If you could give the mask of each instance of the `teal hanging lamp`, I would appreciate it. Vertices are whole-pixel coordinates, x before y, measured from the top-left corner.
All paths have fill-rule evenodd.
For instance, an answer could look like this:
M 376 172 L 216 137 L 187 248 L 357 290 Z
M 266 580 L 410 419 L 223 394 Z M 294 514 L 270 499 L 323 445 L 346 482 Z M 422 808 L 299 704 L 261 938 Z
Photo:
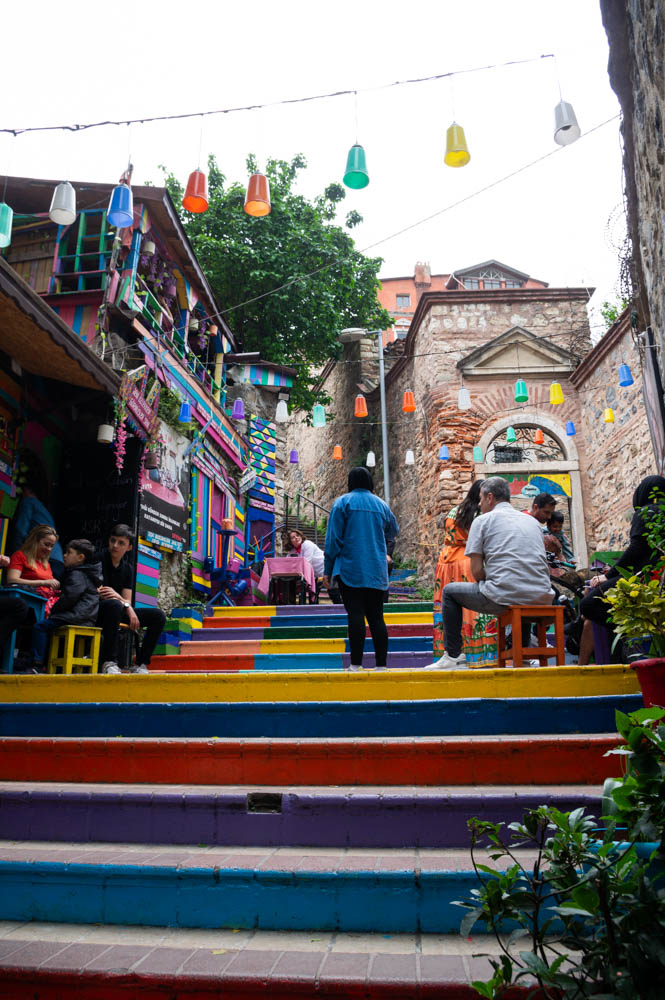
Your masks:
M 518 403 L 523 403 L 528 401 L 528 393 L 525 381 L 521 379 L 518 379 L 515 384 L 514 400 Z
M 343 181 L 346 186 L 352 189 L 361 189 L 366 187 L 369 183 L 369 177 L 366 162 L 366 155 L 363 147 L 356 143 L 350 148 L 347 158 L 346 170 L 343 177 Z

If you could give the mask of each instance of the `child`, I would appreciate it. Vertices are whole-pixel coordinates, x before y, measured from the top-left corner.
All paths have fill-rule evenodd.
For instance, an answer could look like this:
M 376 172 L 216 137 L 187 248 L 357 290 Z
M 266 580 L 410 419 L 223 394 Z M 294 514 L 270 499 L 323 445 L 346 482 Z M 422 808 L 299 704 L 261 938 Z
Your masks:
M 86 539 L 76 539 L 69 542 L 64 554 L 64 572 L 61 582 L 61 595 L 53 606 L 49 618 L 36 624 L 33 629 L 33 641 L 32 645 L 33 669 L 38 671 L 43 669 L 50 633 L 61 626 L 70 624 L 95 625 L 99 607 L 99 598 L 98 589 L 102 581 L 101 564 L 95 561 L 95 549 L 91 542 Z
M 553 511 L 547 525 L 548 531 L 561 545 L 564 561 L 575 564 L 574 554 L 570 540 L 563 530 L 564 516 L 562 512 L 558 511 Z

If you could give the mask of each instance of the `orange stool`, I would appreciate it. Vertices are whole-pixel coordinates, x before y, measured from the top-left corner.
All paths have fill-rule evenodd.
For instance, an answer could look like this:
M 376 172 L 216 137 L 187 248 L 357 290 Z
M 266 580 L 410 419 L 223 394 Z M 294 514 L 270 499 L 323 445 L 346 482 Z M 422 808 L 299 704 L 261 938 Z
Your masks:
M 524 659 L 538 659 L 541 666 L 547 666 L 549 658 L 556 658 L 555 665 L 565 663 L 565 655 L 563 607 L 559 605 L 530 605 L 528 606 L 513 606 L 498 618 L 498 662 L 500 667 L 505 666 L 507 660 L 512 660 L 514 667 L 522 667 Z M 536 621 L 538 626 L 538 647 L 522 647 L 522 621 Z M 546 640 L 546 631 L 550 624 L 554 624 L 555 638 L 555 647 L 548 647 Z M 512 649 L 506 649 L 505 628 L 512 626 Z

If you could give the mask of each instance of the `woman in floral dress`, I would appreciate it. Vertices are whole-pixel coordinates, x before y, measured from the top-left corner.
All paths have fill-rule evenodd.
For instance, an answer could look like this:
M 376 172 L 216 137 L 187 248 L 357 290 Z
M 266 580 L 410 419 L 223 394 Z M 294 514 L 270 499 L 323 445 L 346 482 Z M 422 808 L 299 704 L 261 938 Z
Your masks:
M 464 552 L 471 523 L 479 512 L 480 486 L 483 480 L 476 480 L 464 500 L 450 511 L 445 521 L 444 542 L 436 567 L 433 599 L 434 615 L 434 639 L 433 650 L 435 658 L 440 658 L 445 652 L 442 615 L 442 590 L 450 582 L 474 582 L 470 570 L 470 561 Z M 464 608 L 463 613 L 462 636 L 462 651 L 466 656 L 467 665 L 471 667 L 491 666 L 497 663 L 497 625 L 496 618 L 487 614 L 477 612 Z

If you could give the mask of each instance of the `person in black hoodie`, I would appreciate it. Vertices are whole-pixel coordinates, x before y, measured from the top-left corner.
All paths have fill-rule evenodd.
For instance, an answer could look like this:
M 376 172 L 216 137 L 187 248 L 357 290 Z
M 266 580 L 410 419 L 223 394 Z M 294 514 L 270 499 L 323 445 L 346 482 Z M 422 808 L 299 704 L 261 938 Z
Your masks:
M 43 669 L 50 633 L 62 626 L 74 624 L 95 626 L 99 607 L 99 598 L 98 589 L 102 582 L 101 564 L 95 560 L 95 549 L 92 543 L 86 539 L 74 539 L 68 543 L 64 556 L 64 564 L 65 568 L 60 587 L 61 596 L 53 606 L 48 618 L 34 625 L 32 647 L 33 669 L 39 670 Z
M 584 619 L 605 626 L 610 634 L 610 646 L 614 641 L 614 634 L 608 615 L 612 608 L 602 599 L 606 591 L 615 586 L 620 575 L 619 568 L 636 575 L 644 570 L 652 570 L 657 566 L 661 558 L 658 552 L 650 544 L 647 536 L 650 512 L 654 512 L 665 505 L 665 477 L 652 475 L 643 479 L 635 490 L 633 497 L 634 512 L 631 523 L 629 543 L 628 547 L 612 567 L 604 574 L 600 574 L 590 579 L 591 589 L 588 595 L 580 602 L 580 612 Z M 621 643 L 611 653 L 611 661 L 617 663 L 625 662 L 626 650 Z

